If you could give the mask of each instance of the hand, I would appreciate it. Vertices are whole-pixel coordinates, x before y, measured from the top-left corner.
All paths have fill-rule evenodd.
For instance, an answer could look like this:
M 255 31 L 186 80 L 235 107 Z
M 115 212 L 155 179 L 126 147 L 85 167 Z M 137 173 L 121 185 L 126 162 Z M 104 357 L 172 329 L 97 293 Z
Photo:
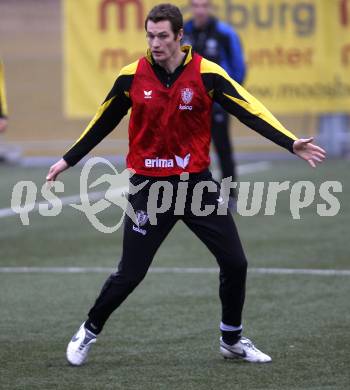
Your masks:
M 293 148 L 294 153 L 299 157 L 306 161 L 314 168 L 316 167 L 316 163 L 321 163 L 325 159 L 326 155 L 326 151 L 318 146 L 315 145 L 311 142 L 315 139 L 313 137 L 306 139 L 299 139 L 294 141 Z
M 4 132 L 6 130 L 7 124 L 8 122 L 6 118 L 0 118 L 0 133 Z
M 58 175 L 65 170 L 69 168 L 69 166 L 65 160 L 64 159 L 60 159 L 58 162 L 51 166 L 48 173 L 46 177 L 46 180 L 50 182 L 51 181 L 55 181 Z

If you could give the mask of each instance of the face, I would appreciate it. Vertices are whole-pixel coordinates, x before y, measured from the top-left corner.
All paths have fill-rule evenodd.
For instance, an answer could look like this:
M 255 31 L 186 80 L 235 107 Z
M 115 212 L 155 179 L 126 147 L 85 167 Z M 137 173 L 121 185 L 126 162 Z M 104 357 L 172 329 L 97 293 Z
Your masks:
M 175 35 L 171 28 L 171 24 L 168 20 L 160 21 L 156 23 L 149 20 L 146 27 L 147 33 L 147 41 L 153 57 L 155 61 L 160 62 L 165 62 L 171 57 L 179 50 L 180 46 L 180 42 L 182 38 L 183 34 L 182 28 L 176 38 Z
M 191 3 L 191 9 L 195 25 L 199 27 L 204 26 L 207 22 L 212 13 L 212 6 L 210 0 L 192 0 Z

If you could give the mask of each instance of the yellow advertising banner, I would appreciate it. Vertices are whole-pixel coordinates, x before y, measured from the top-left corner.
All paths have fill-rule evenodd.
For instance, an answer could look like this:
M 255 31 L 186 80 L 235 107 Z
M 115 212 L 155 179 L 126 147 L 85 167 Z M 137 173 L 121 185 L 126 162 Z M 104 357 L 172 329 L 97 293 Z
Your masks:
M 277 114 L 302 113 L 350 112 L 350 0 L 214 0 L 217 16 L 232 25 L 240 35 L 244 48 L 248 71 L 245 87 L 271 110 Z M 64 0 L 64 36 L 65 114 L 71 118 L 80 118 L 91 117 L 111 87 L 121 67 L 144 55 L 146 47 L 144 20 L 149 10 L 161 1 L 146 0 Z M 173 1 L 182 10 L 185 20 L 190 18 L 189 1 Z

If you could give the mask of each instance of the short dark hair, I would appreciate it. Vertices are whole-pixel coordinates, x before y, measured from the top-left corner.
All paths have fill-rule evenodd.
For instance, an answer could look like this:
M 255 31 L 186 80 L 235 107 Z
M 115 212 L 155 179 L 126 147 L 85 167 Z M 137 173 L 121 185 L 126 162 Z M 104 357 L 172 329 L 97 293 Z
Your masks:
M 179 32 L 183 27 L 183 17 L 179 8 L 176 6 L 169 3 L 164 3 L 156 6 L 151 9 L 146 18 L 145 23 L 145 29 L 147 32 L 147 22 L 150 21 L 156 23 L 160 21 L 164 21 L 168 20 L 170 22 L 172 30 L 176 37 Z

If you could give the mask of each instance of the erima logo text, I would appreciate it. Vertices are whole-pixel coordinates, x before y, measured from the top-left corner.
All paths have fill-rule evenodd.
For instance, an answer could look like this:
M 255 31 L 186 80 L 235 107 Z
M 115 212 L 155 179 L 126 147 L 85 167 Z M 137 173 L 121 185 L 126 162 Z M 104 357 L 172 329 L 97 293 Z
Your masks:
M 168 159 L 156 157 L 157 158 L 149 159 L 145 159 L 144 163 L 146 168 L 170 168 L 174 167 L 174 160 L 172 159 Z M 183 158 L 179 156 L 175 155 L 175 159 L 177 166 L 184 169 L 188 166 L 190 159 L 190 153 Z
M 144 90 L 144 98 L 147 99 L 151 99 L 152 97 L 152 90 L 146 91 L 148 90 Z
M 152 168 L 156 167 L 157 168 L 169 168 L 174 167 L 174 163 L 173 159 L 164 159 L 156 157 L 157 158 L 151 159 L 145 159 L 145 167 Z

